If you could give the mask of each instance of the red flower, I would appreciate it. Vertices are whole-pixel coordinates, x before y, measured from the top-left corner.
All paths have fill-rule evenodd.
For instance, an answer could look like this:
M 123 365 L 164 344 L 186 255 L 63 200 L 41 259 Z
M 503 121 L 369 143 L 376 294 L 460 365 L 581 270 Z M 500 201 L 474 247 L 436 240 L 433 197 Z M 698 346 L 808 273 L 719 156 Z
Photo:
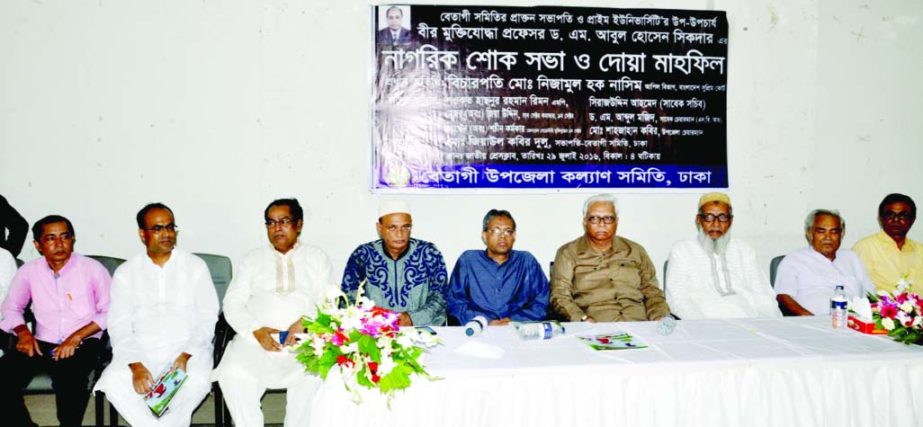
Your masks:
M 343 355 L 338 355 L 337 358 L 337 364 L 341 366 L 345 366 L 349 368 L 353 367 L 354 366 L 354 362 L 350 359 L 347 357 Z
M 377 384 L 380 381 L 380 377 L 376 374 L 373 373 L 372 376 L 372 382 Z
M 371 361 L 367 364 L 370 370 L 373 374 L 377 372 L 378 365 L 379 364 L 373 361 Z
M 373 316 L 385 315 L 392 312 L 388 309 L 380 306 L 376 306 L 372 308 L 371 312 Z
M 891 304 L 881 305 L 880 311 L 880 315 L 885 318 L 893 318 L 897 315 L 898 309 L 896 305 Z

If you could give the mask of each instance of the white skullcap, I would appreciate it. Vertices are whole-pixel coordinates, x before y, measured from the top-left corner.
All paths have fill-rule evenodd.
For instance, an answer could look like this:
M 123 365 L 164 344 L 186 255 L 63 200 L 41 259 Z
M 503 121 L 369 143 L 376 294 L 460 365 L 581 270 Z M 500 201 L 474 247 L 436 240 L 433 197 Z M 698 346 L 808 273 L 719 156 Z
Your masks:
M 378 214 L 378 218 L 388 215 L 398 213 L 404 213 L 410 215 L 411 213 L 409 206 L 406 202 L 399 200 L 382 200 L 379 204 Z

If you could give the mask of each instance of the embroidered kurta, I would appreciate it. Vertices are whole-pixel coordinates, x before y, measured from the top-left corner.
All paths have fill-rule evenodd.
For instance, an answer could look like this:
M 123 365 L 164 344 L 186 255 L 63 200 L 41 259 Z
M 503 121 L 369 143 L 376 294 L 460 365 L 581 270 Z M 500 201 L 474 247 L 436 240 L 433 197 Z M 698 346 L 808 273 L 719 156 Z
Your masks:
M 446 314 L 447 273 L 442 254 L 432 243 L 411 238 L 407 250 L 396 259 L 392 259 L 383 246 L 383 241 L 379 240 L 360 245 L 350 256 L 345 269 L 341 286 L 343 292 L 354 297 L 361 282 L 365 279 L 364 294 L 378 305 L 399 312 L 407 312 L 416 326 L 445 324 Z

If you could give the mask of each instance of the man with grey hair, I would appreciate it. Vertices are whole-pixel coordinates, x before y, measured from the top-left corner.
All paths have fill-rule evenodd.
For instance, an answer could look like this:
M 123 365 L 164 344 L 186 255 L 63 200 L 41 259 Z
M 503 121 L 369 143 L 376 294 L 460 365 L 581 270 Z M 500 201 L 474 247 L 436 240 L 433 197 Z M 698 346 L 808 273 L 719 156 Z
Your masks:
M 874 292 L 875 288 L 866 270 L 857 254 L 847 249 L 840 249 L 842 238 L 845 233 L 845 222 L 837 210 L 816 209 L 809 213 L 805 221 L 805 237 L 810 245 L 786 256 L 779 266 L 775 287 L 779 304 L 787 314 L 800 315 L 825 315 L 829 313 L 830 301 L 837 285 L 843 285 L 847 296 L 861 296 L 869 292 Z
M 557 251 L 551 277 L 551 308 L 561 317 L 569 321 L 603 322 L 657 320 L 671 312 L 666 302 L 657 282 L 655 268 L 643 247 L 632 241 L 615 235 L 618 223 L 617 211 L 615 198 L 610 195 L 595 195 L 586 200 L 583 209 L 583 219 L 584 235 L 564 245 Z
M 743 241 L 731 237 L 729 231 L 733 218 L 730 198 L 724 193 L 714 192 L 703 195 L 699 200 L 696 224 L 699 232 L 697 238 L 681 241 L 675 244 L 670 253 L 666 277 L 666 291 L 667 299 L 675 314 L 684 319 L 763 317 L 781 317 L 766 273 L 759 267 L 755 251 Z

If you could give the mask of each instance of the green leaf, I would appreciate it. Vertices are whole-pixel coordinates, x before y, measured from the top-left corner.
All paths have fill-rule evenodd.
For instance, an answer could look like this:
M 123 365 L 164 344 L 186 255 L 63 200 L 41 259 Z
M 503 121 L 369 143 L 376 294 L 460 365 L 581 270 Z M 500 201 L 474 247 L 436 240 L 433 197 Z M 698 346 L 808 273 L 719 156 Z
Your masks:
M 399 390 L 407 388 L 412 384 L 409 376 L 410 371 L 407 367 L 398 365 L 386 375 L 380 378 L 379 387 L 382 393 L 386 394 L 393 390 Z
M 365 365 L 361 370 L 356 373 L 356 377 L 358 384 L 370 389 L 375 387 L 375 384 L 369 380 L 366 376 L 368 369 Z
M 357 342 L 360 353 L 365 354 L 373 361 L 377 363 L 381 363 L 381 355 L 380 350 L 378 347 L 376 339 L 370 336 L 362 334 L 359 338 Z

